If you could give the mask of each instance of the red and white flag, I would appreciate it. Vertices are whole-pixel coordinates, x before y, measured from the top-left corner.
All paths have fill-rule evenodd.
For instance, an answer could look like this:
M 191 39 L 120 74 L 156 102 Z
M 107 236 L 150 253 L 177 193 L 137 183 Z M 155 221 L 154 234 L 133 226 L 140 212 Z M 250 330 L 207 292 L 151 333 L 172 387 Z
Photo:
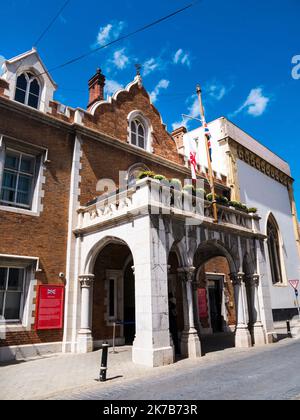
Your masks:
M 197 143 L 198 139 L 188 137 L 188 140 L 186 146 L 186 150 L 189 161 L 189 162 L 191 169 L 191 175 L 193 180 L 197 180 L 197 171 L 199 162 L 198 161 L 198 147 Z

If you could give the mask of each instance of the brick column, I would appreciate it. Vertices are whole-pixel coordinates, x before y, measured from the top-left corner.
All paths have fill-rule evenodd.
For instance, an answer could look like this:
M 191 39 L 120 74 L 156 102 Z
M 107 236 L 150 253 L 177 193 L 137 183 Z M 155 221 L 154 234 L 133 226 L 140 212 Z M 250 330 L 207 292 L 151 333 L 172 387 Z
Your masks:
M 246 290 L 244 280 L 245 274 L 241 272 L 237 273 L 231 273 L 230 276 L 234 289 L 236 308 L 237 323 L 235 341 L 235 346 L 241 348 L 248 347 L 252 346 L 250 333 L 248 327 L 248 312 L 247 305 Z
M 198 333 L 195 327 L 194 311 L 193 298 L 193 282 L 196 268 L 192 267 L 185 268 L 179 269 L 179 273 L 181 274 L 182 278 L 183 297 L 184 321 L 184 330 L 182 333 L 181 343 L 181 347 L 182 355 L 191 358 L 197 358 L 202 356 L 201 348 L 201 344 L 199 338 Z
M 91 294 L 91 288 L 93 284 L 94 280 L 94 275 L 83 275 L 79 277 L 81 289 L 81 310 L 80 329 L 77 335 L 77 349 L 79 353 L 87 353 L 93 351 L 93 341 L 91 328 L 90 321 L 90 316 Z

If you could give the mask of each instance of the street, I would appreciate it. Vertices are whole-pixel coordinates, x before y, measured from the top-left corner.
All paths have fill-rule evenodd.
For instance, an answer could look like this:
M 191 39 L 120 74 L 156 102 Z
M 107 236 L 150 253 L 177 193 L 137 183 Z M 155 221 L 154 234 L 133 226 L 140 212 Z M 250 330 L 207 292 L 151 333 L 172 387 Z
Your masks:
M 108 385 L 101 390 L 101 385 L 70 393 L 53 396 L 52 399 L 110 400 L 227 400 L 231 399 L 238 400 L 287 400 L 300 398 L 300 371 L 299 367 L 300 345 L 299 341 L 288 342 L 266 349 L 255 350 L 255 355 L 252 351 L 245 357 L 244 353 L 234 354 L 235 358 L 230 357 L 229 361 L 221 360 L 207 366 L 203 363 L 190 365 L 186 367 L 171 371 L 159 376 Z

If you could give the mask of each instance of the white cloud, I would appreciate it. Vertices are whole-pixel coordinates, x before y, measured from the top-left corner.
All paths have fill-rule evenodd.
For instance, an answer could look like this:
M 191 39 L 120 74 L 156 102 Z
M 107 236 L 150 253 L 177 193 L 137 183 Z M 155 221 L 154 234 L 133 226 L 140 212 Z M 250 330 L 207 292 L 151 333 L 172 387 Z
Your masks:
M 160 68 L 160 63 L 159 59 L 151 58 L 150 59 L 145 62 L 144 61 L 143 68 L 143 76 L 147 76 L 148 75 L 157 69 Z
M 97 37 L 97 43 L 99 46 L 103 46 L 109 42 L 118 38 L 123 30 L 125 26 L 125 24 L 122 20 L 118 22 L 112 22 L 103 27 L 100 28 Z
M 169 87 L 170 81 L 165 79 L 162 79 L 156 86 L 150 95 L 152 101 L 154 104 L 157 100 L 161 90 L 163 89 L 167 89 Z
M 195 95 L 190 96 L 187 101 L 190 104 L 188 108 L 187 115 L 188 115 L 193 118 L 197 118 L 200 119 L 200 110 L 198 97 Z M 173 129 L 174 130 L 182 126 L 184 126 L 188 127 L 189 123 L 193 122 L 192 121 L 191 119 L 184 117 L 182 117 L 184 118 L 180 121 L 173 123 L 172 127 Z
M 191 63 L 189 54 L 184 52 L 183 49 L 178 49 L 173 58 L 173 62 L 174 64 L 178 64 L 187 65 L 189 68 L 191 64 Z
M 114 80 L 106 80 L 105 88 L 106 94 L 111 96 L 116 92 L 121 89 L 123 89 L 123 86 L 118 82 Z
M 178 64 L 180 58 L 183 53 L 183 50 L 181 49 L 179 49 L 175 54 L 173 61 L 175 64 Z
M 256 88 L 251 90 L 248 97 L 244 103 L 233 115 L 236 115 L 242 111 L 242 110 L 246 109 L 248 114 L 255 117 L 261 116 L 265 112 L 269 102 L 270 102 L 270 98 L 269 98 L 263 94 L 262 88 Z
M 112 63 L 119 69 L 122 70 L 126 68 L 130 62 L 130 60 L 126 53 L 125 54 L 126 48 L 124 48 L 114 52 Z
M 218 101 L 222 100 L 223 98 L 228 92 L 231 88 L 229 89 L 223 85 L 217 82 L 213 82 L 206 87 L 206 90 L 209 96 L 214 99 Z

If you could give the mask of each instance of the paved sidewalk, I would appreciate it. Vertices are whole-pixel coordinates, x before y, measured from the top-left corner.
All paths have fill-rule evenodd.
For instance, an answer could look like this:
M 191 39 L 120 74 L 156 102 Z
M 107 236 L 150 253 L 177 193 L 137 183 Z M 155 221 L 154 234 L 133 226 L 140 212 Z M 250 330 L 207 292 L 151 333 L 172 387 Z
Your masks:
M 82 390 L 96 387 L 107 388 L 118 383 L 123 384 L 130 380 L 136 380 L 154 377 L 163 377 L 173 372 L 199 366 L 212 366 L 234 361 L 237 356 L 241 359 L 249 357 L 258 353 L 270 351 L 276 347 L 287 345 L 295 340 L 284 340 L 279 343 L 258 348 L 244 349 L 231 348 L 207 354 L 205 357 L 195 360 L 184 359 L 170 366 L 153 369 L 133 364 L 131 360 L 131 347 L 121 347 L 117 349 L 117 353 L 113 354 L 110 348 L 109 353 L 109 361 L 108 382 L 104 383 L 97 382 L 100 368 L 101 351 L 88 354 L 60 354 L 24 361 L 17 362 L 13 364 L 0 365 L 0 399 L 10 400 L 31 399 L 46 399 L 78 389 Z

